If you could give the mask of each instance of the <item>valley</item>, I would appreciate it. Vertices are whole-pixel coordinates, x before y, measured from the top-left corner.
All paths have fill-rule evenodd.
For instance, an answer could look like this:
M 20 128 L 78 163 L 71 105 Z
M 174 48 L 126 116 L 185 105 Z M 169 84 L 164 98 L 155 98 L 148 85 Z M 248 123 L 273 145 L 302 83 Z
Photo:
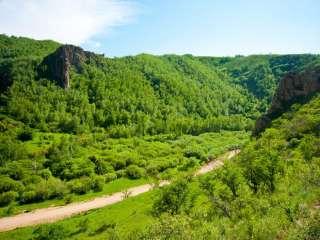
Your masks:
M 260 55 L 225 57 L 207 57 L 169 54 L 159 56 L 147 54 L 112 58 L 86 51 L 73 45 L 63 45 L 53 41 L 39 41 L 28 38 L 0 35 L 0 215 L 0 239 L 7 239 L 184 239 L 318 239 L 319 231 L 320 171 L 320 56 L 315 54 L 271 55 Z M 222 159 L 225 153 L 232 153 L 233 159 L 223 163 Z

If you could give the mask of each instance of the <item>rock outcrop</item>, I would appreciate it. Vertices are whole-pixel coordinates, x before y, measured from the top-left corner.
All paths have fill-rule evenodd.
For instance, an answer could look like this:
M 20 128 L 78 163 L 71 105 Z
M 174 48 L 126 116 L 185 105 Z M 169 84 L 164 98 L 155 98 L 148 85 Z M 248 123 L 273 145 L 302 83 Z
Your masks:
M 54 80 L 58 85 L 66 89 L 70 88 L 70 68 L 73 67 L 78 71 L 82 70 L 81 64 L 89 60 L 95 56 L 95 54 L 90 52 L 85 51 L 81 48 L 76 46 L 70 45 L 63 45 L 58 48 L 55 52 L 49 55 L 44 59 L 39 68 L 40 76 L 43 77 Z
M 283 113 L 293 104 L 299 102 L 303 102 L 307 100 L 311 96 L 316 93 L 320 91 L 320 65 L 308 68 L 302 72 L 296 73 L 290 73 L 285 76 L 280 83 L 278 88 L 275 94 L 270 108 L 267 113 L 258 119 L 256 123 L 253 135 L 257 136 L 268 127 L 273 119 L 279 117 Z

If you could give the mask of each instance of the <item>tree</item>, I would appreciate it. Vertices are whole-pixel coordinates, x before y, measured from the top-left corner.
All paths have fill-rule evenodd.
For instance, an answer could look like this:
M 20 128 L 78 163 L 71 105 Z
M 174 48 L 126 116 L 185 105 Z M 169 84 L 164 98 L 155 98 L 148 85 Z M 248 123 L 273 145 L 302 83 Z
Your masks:
M 189 188 L 187 180 L 181 179 L 174 183 L 161 189 L 159 196 L 155 201 L 153 205 L 153 213 L 158 216 L 159 215 L 166 212 L 167 213 L 174 215 L 180 212 L 181 209 L 187 197 L 189 190 Z

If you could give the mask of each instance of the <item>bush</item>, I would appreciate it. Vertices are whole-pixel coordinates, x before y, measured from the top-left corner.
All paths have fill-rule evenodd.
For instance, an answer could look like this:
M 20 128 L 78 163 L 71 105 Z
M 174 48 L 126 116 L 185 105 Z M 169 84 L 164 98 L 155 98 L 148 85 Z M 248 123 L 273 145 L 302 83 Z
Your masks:
M 146 171 L 149 176 L 153 176 L 154 177 L 158 175 L 159 173 L 158 166 L 153 164 L 154 165 L 151 165 L 147 166 Z
M 18 134 L 17 139 L 24 142 L 25 141 L 29 141 L 33 139 L 33 135 L 31 129 L 24 129 Z
M 29 176 L 28 176 L 22 180 L 23 184 L 25 185 L 36 184 L 41 182 L 42 181 L 44 180 L 39 176 L 37 175 L 31 175 Z
M 43 179 L 48 180 L 52 175 L 50 170 L 48 169 L 45 169 L 41 170 L 39 174 Z
M 184 154 L 185 157 L 189 158 L 193 157 L 198 159 L 202 161 L 206 161 L 207 159 L 207 157 L 202 149 L 196 148 L 188 148 L 190 149 L 186 149 L 183 154 Z
M 104 175 L 105 177 L 105 182 L 107 183 L 112 181 L 116 179 L 117 179 L 117 174 L 115 173 L 108 173 Z
M 186 199 L 189 190 L 188 187 L 188 183 L 187 181 L 183 179 L 176 182 L 171 185 L 164 187 L 160 193 L 160 195 L 158 199 L 154 202 L 153 207 L 153 212 L 155 215 L 159 215 L 166 212 L 166 213 L 175 214 L 179 213 L 180 210 L 182 206 Z
M 84 177 L 82 178 L 73 180 L 68 183 L 68 185 L 72 193 L 78 194 L 81 195 L 86 193 L 90 191 L 91 189 L 91 183 L 90 178 L 86 177 Z
M 11 179 L 11 178 L 3 176 L 3 177 L 0 178 L 0 193 L 6 192 L 9 191 L 13 191 L 18 192 L 22 190 L 23 189 L 23 185 L 21 183 Z
M 92 178 L 92 181 L 91 185 L 92 183 L 91 187 L 93 191 L 98 192 L 102 191 L 104 186 L 104 178 L 101 176 L 96 176 Z
M 50 193 L 49 192 L 49 197 L 50 199 L 54 198 L 58 198 L 61 199 L 68 193 L 68 189 L 64 182 L 63 182 L 59 179 L 54 178 L 50 178 L 47 183 L 48 188 Z
M 190 158 L 182 165 L 178 167 L 178 170 L 181 171 L 186 171 L 191 168 L 193 168 L 198 165 L 199 160 L 193 157 Z
M 13 191 L 8 191 L 10 192 L 5 192 L 1 194 L 0 195 L 0 206 L 5 206 L 9 204 L 13 201 L 18 197 L 18 193 L 17 193 Z
M 4 165 L 7 162 L 17 160 L 23 158 L 25 155 L 25 150 L 23 146 L 18 141 L 14 140 L 9 137 L 5 136 L 0 136 L 0 165 Z
M 116 172 L 117 178 L 121 178 L 126 176 L 126 171 L 122 169 L 117 171 Z
M 15 180 L 19 180 L 23 179 L 26 174 L 26 172 L 25 170 L 19 163 L 15 162 L 10 162 L 6 167 L 6 174 L 11 178 Z
M 31 203 L 36 201 L 37 197 L 37 193 L 35 191 L 31 190 L 32 191 L 23 192 L 21 196 L 20 197 L 20 202 L 25 204 L 26 203 Z
M 125 168 L 126 166 L 126 161 L 124 160 L 117 160 L 113 162 L 113 166 L 115 170 L 121 170 Z
M 113 166 L 109 163 L 108 163 L 101 159 L 97 159 L 95 156 L 91 156 L 90 158 L 89 156 L 90 161 L 94 163 L 95 165 L 95 173 L 99 175 L 101 175 L 105 174 L 109 172 L 113 172 L 114 170 Z
M 60 240 L 67 239 L 68 235 L 68 234 L 65 228 L 61 225 L 53 224 L 55 225 L 43 225 L 37 228 L 33 233 L 34 237 L 33 239 L 36 240 Z
M 144 169 L 141 168 L 135 165 L 132 165 L 128 166 L 126 170 L 126 175 L 129 177 L 127 178 L 134 179 L 138 179 L 144 176 Z

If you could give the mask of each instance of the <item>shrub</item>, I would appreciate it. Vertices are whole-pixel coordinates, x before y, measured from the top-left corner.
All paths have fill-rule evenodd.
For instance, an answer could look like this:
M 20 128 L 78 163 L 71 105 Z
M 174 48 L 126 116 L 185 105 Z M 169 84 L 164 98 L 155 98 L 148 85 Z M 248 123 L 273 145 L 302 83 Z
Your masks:
M 12 139 L 9 137 L 5 136 L 1 136 L 0 139 L 0 165 L 3 165 L 10 160 L 11 161 L 12 161 L 24 158 L 26 154 L 25 147 L 24 149 L 23 144 L 21 144 L 17 141 Z
M 26 191 L 22 193 L 22 194 L 20 197 L 20 202 L 25 203 L 40 202 L 49 199 L 51 195 L 50 190 L 51 190 L 47 183 L 46 182 L 42 180 L 42 181 L 36 184 L 31 184 L 28 186 L 27 187 Z
M 105 177 L 105 182 L 107 183 L 112 181 L 116 179 L 117 179 L 117 174 L 113 172 L 114 173 L 108 173 L 104 175 Z
M 64 200 L 65 204 L 69 204 L 73 202 L 73 195 L 69 194 L 70 195 L 65 196 Z
M 188 159 L 183 165 L 179 166 L 178 170 L 181 171 L 186 171 L 191 168 L 193 168 L 198 165 L 198 162 L 199 160 L 193 157 L 192 157 Z
M 12 162 L 8 164 L 7 163 L 6 170 L 6 174 L 11 178 L 15 180 L 19 180 L 23 179 L 26 174 L 25 169 L 19 165 L 20 164 L 16 162 Z
M 24 142 L 25 141 L 29 141 L 33 139 L 33 135 L 31 129 L 24 129 L 18 134 L 17 139 Z
M 36 199 L 34 200 L 39 201 L 43 201 L 47 199 L 49 199 L 50 195 L 50 190 L 48 184 L 42 180 L 42 181 L 34 186 L 34 188 L 36 192 Z
M 52 175 L 50 170 L 48 169 L 45 169 L 41 170 L 39 174 L 43 179 L 48 180 Z
M 23 192 L 21 196 L 20 197 L 20 202 L 23 203 L 30 203 L 35 202 L 37 194 L 35 191 L 32 190 L 30 191 Z
M 160 193 L 160 195 L 158 199 L 154 202 L 153 207 L 153 212 L 155 215 L 159 215 L 164 212 L 172 214 L 176 214 L 180 211 L 181 207 L 185 201 L 189 190 L 188 187 L 188 183 L 187 181 L 183 179 L 176 182 L 171 185 L 164 187 Z
M 116 172 L 117 178 L 121 178 L 126 176 L 126 171 L 122 169 L 117 171 Z
M 11 179 L 11 178 L 3 176 L 3 177 L 0 178 L 0 193 L 6 192 L 9 191 L 14 191 L 18 192 L 22 190 L 23 189 L 23 185 L 21 183 Z
M 117 160 L 113 162 L 113 166 L 115 170 L 120 170 L 125 168 L 126 166 L 126 161 L 124 160 Z
M 207 158 L 205 154 L 202 150 L 203 149 L 195 148 L 189 148 L 185 150 L 183 154 L 184 154 L 185 157 L 189 158 L 194 157 L 200 160 L 205 161 Z
M 49 194 L 49 198 L 57 198 L 61 199 L 68 193 L 68 189 L 64 182 L 63 182 L 59 179 L 54 178 L 50 178 L 47 183 L 48 188 L 50 193 Z
M 55 225 L 43 225 L 37 228 L 33 233 L 34 237 L 33 239 L 36 240 L 60 240 L 67 239 L 68 235 L 68 233 L 65 228 L 61 225 L 53 224 Z
M 1 194 L 0 195 L 0 206 L 5 206 L 12 202 L 13 201 L 18 197 L 18 193 L 17 193 L 13 191 L 7 191 L 9 192 L 5 192 Z
M 23 184 L 25 185 L 36 184 L 44 180 L 39 176 L 37 175 L 30 175 L 32 176 L 28 176 L 22 180 Z
M 93 191 L 98 192 L 102 191 L 104 186 L 104 178 L 101 176 L 96 176 L 92 178 L 92 181 L 91 185 L 92 183 L 91 187 Z
M 131 165 L 127 167 L 126 171 L 126 175 L 131 179 L 138 179 L 144 176 L 144 169 L 141 168 L 135 165 Z
M 153 177 L 158 175 L 159 174 L 158 167 L 157 165 L 149 165 L 148 167 L 147 165 L 146 171 L 149 176 L 153 176 Z
M 86 193 L 90 191 L 91 189 L 91 183 L 90 178 L 86 177 L 84 177 L 82 178 L 73 180 L 68 183 L 70 189 L 72 193 L 79 194 L 81 195 Z
M 94 163 L 95 165 L 95 173 L 99 175 L 101 175 L 105 174 L 109 172 L 113 172 L 114 170 L 113 166 L 109 163 L 108 163 L 101 159 L 98 159 L 94 156 L 90 157 L 89 156 L 90 161 Z

